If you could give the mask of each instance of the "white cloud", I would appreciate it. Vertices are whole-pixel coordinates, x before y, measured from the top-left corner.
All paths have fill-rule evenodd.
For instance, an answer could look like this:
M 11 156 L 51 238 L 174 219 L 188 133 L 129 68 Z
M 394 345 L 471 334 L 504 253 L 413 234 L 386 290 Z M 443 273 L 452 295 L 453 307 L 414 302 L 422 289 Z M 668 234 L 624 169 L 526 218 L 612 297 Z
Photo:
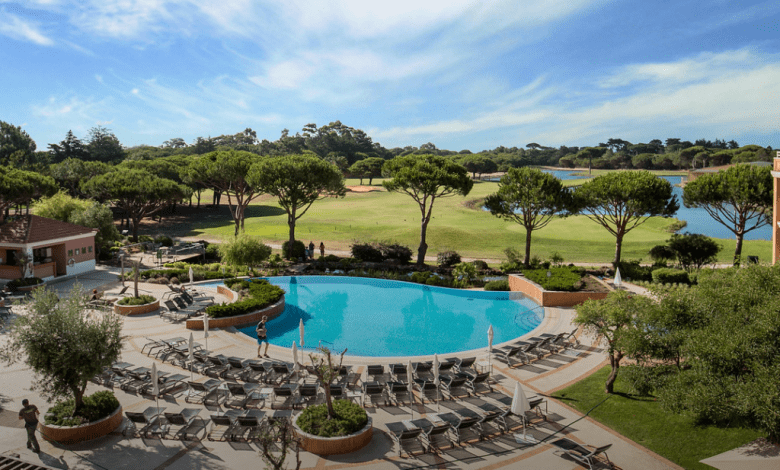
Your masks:
M 4 35 L 13 39 L 27 41 L 43 46 L 52 46 L 55 42 L 45 34 L 41 32 L 38 23 L 26 20 L 16 15 L 9 13 L 4 9 L 0 9 L 0 34 Z

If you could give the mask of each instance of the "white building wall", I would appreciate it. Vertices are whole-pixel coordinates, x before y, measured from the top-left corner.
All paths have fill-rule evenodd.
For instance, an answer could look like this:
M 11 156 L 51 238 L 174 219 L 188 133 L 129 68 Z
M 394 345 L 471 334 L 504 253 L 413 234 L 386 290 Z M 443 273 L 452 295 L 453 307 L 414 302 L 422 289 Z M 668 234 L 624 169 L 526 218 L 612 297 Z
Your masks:
M 96 261 L 94 259 L 83 262 L 76 263 L 72 266 L 67 266 L 67 276 L 77 275 L 93 271 L 96 269 Z

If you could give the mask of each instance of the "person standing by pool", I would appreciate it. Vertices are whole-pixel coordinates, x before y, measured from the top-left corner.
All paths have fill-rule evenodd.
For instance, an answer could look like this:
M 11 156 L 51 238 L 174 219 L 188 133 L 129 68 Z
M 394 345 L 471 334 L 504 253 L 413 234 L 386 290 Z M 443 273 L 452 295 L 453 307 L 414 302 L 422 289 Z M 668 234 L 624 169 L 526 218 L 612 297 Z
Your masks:
M 40 448 L 35 434 L 38 422 L 38 417 L 39 411 L 35 405 L 30 405 L 28 400 L 24 399 L 22 402 L 23 407 L 19 414 L 19 420 L 25 419 L 25 426 L 27 434 L 27 448 L 31 448 L 36 453 L 40 453 Z
M 320 251 L 322 257 L 324 257 L 325 247 L 324 242 L 321 242 L 319 247 Z
M 261 355 L 261 350 L 263 346 L 263 343 L 265 343 L 265 349 L 263 355 L 265 357 L 269 357 L 267 353 L 269 343 L 267 339 L 267 330 L 266 328 L 267 316 L 263 316 L 261 320 L 258 324 L 256 328 L 257 337 L 258 345 L 258 350 L 257 354 L 259 358 Z
M 314 255 L 315 246 L 312 240 L 309 244 L 308 247 L 308 251 L 311 259 L 313 259 Z

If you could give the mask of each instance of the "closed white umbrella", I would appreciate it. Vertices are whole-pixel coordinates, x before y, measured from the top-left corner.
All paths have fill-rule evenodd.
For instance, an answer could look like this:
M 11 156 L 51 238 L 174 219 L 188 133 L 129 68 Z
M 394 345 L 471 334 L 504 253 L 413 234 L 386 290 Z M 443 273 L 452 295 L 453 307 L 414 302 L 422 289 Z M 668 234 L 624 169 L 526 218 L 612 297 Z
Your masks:
M 435 353 L 433 361 L 433 367 L 434 383 L 437 388 L 436 396 L 437 408 L 437 412 L 440 411 L 439 396 L 439 387 L 440 383 L 439 370 L 440 365 L 437 353 L 436 355 Z
M 208 347 L 209 325 L 209 319 L 208 315 L 204 312 L 203 320 L 204 326 L 204 333 L 205 347 L 208 352 Z
M 189 279 L 191 289 L 194 282 L 194 274 L 193 269 L 191 266 L 189 269 Z
M 619 267 L 616 270 L 615 276 L 613 281 L 613 285 L 617 288 L 620 288 L 622 284 L 622 279 L 620 274 Z
M 300 343 L 301 347 L 304 347 L 305 344 L 304 339 L 304 323 L 302 318 L 301 318 L 299 323 L 300 339 Z
M 193 372 L 194 352 L 194 340 L 193 333 L 191 332 L 189 337 L 188 346 L 189 360 L 191 375 L 191 380 L 195 381 L 194 380 Z
M 413 412 L 414 401 L 413 388 L 413 373 L 414 373 L 411 361 L 412 360 L 408 360 L 407 365 L 408 389 L 410 396 L 410 407 L 412 418 L 412 420 L 414 415 Z
M 292 354 L 294 365 L 294 372 L 296 373 L 296 377 L 299 372 L 298 353 L 298 351 L 297 346 L 295 341 L 293 341 L 292 348 Z
M 512 414 L 522 417 L 523 423 L 523 433 L 522 440 L 528 442 L 535 442 L 535 439 L 531 436 L 526 436 L 526 412 L 530 410 L 530 405 L 526 396 L 519 382 L 516 382 L 513 398 L 510 408 Z
M 152 387 L 151 393 L 155 396 L 156 403 L 158 408 L 159 408 L 158 400 L 159 394 L 158 374 L 155 362 L 152 365 L 151 375 Z
M 493 371 L 492 370 L 491 363 L 491 358 L 492 354 L 491 354 L 493 342 L 494 334 L 492 323 L 489 327 L 487 334 L 488 338 L 488 354 L 489 370 Z

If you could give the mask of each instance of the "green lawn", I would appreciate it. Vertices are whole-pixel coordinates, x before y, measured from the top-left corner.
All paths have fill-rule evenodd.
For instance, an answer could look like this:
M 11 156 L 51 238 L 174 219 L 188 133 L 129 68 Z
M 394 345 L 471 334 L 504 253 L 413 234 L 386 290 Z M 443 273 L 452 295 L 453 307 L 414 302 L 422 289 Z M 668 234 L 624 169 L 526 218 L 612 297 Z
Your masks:
M 742 428 L 723 428 L 712 426 L 698 426 L 689 417 L 664 411 L 659 403 L 652 397 L 641 397 L 627 393 L 628 387 L 622 383 L 619 375 L 615 385 L 616 393 L 608 397 L 604 392 L 604 383 L 609 373 L 610 367 L 605 367 L 589 377 L 552 395 L 583 413 L 590 411 L 589 416 L 614 430 L 618 433 L 642 445 L 687 469 L 712 469 L 698 461 L 743 445 L 763 436 L 763 432 Z M 630 462 L 615 462 L 622 468 L 631 468 Z M 598 442 L 588 442 L 593 445 L 603 444 Z
M 328 198 L 315 202 L 311 209 L 299 220 L 296 229 L 296 239 L 324 241 L 327 247 L 338 246 L 346 248 L 355 241 L 393 241 L 407 245 L 415 251 L 419 243 L 420 221 L 421 216 L 418 206 L 409 196 L 382 191 L 366 193 L 348 193 L 345 198 Z M 467 197 L 458 196 L 439 199 L 435 203 L 432 220 L 428 228 L 428 255 L 435 255 L 438 251 L 454 250 L 466 257 L 497 259 L 504 259 L 503 250 L 509 246 L 524 251 L 525 231 L 517 224 L 499 219 L 482 210 L 469 208 L 465 203 L 497 191 L 498 183 L 477 181 Z M 605 229 L 583 215 L 555 220 L 542 230 L 533 233 L 532 254 L 546 260 L 554 252 L 559 252 L 566 262 L 608 263 L 614 258 L 615 240 Z M 285 214 L 271 197 L 265 196 L 253 202 L 247 212 L 245 228 L 248 233 L 269 242 L 277 243 L 288 239 L 288 230 Z M 664 243 L 671 235 L 664 230 L 674 219 L 653 218 L 630 232 L 624 239 L 622 260 L 639 259 L 649 261 L 648 251 L 655 245 Z M 217 222 L 193 221 L 189 236 L 225 237 L 232 236 L 234 230 L 231 219 L 225 218 Z M 748 241 L 744 244 L 743 255 L 757 255 L 763 260 L 771 259 L 771 241 Z M 723 262 L 729 262 L 733 254 L 735 240 L 720 240 L 724 247 L 719 258 Z M 205 193 L 202 201 L 211 202 L 211 193 Z M 374 179 L 373 184 L 379 188 L 382 179 Z M 347 180 L 348 185 L 358 185 L 358 180 Z

